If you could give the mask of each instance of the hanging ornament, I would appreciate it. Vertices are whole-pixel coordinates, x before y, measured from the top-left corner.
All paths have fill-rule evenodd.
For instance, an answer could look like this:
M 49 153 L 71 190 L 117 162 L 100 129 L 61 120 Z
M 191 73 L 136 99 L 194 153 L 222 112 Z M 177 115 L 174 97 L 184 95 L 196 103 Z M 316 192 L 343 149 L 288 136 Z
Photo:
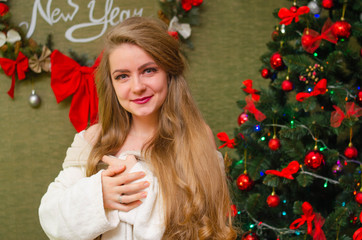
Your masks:
M 32 90 L 32 92 L 30 96 L 29 95 L 29 100 L 28 100 L 31 107 L 35 108 L 39 107 L 41 103 L 41 99 L 35 92 L 35 90 Z
M 280 26 L 276 26 L 274 31 L 272 32 L 271 37 L 273 41 L 277 41 L 278 38 L 280 34 L 279 27 Z
M 335 22 L 332 26 L 332 33 L 338 38 L 348 38 L 350 36 L 351 30 L 351 25 L 346 21 L 342 20 Z
M 247 120 L 248 122 L 248 115 L 244 112 L 240 114 L 238 118 L 238 125 L 240 126 L 246 122 Z
M 280 142 L 280 140 L 275 136 L 273 136 L 273 138 L 269 140 L 268 145 L 270 149 L 270 150 L 275 151 L 279 149 L 281 145 Z
M 323 77 L 324 67 L 319 64 L 313 64 L 315 65 L 311 65 L 304 71 L 306 72 L 305 75 L 301 75 L 299 76 L 299 80 L 304 82 L 307 84 L 311 83 L 315 83 L 319 81 L 321 77 L 322 79 Z
M 252 188 L 254 183 L 252 179 L 250 177 L 245 171 L 244 173 L 238 176 L 236 183 L 238 188 L 243 191 L 248 191 Z
M 258 238 L 256 234 L 254 233 L 249 232 L 247 233 L 242 236 L 242 240 L 258 240 Z
M 266 201 L 269 207 L 277 207 L 279 205 L 280 201 L 280 198 L 279 197 L 275 192 L 273 188 L 273 193 L 272 191 L 271 195 L 268 196 Z
M 289 76 L 286 77 L 286 80 L 283 81 L 281 85 L 283 91 L 288 92 L 293 90 L 294 88 L 294 87 L 293 83 L 289 80 Z
M 307 6 L 309 7 L 311 13 L 314 14 L 319 14 L 321 10 L 321 9 L 318 4 L 316 0 L 312 0 L 314 1 L 309 2 Z
M 322 7 L 326 9 L 331 9 L 334 5 L 333 0 L 322 0 Z
M 283 61 L 282 56 L 280 53 L 277 52 L 273 54 L 270 59 L 270 63 L 272 68 L 276 70 L 280 70 L 284 69 L 285 66 Z
M 261 70 L 261 76 L 266 79 L 270 77 L 271 75 L 271 73 L 269 69 L 265 68 Z
M 312 169 L 317 169 L 319 168 L 325 163 L 324 156 L 318 149 L 317 151 L 317 141 L 314 148 L 314 150 L 309 151 L 306 155 L 304 161 L 306 166 L 307 166 Z
M 358 150 L 353 146 L 351 142 L 350 142 L 347 148 L 345 149 L 344 154 L 347 158 L 351 159 L 355 159 L 356 158 L 358 154 Z
M 340 161 L 339 159 L 332 167 L 332 173 L 335 175 L 337 175 L 343 172 L 343 166 Z
M 362 204 L 362 192 L 360 191 L 356 193 L 355 197 L 355 201 L 360 204 Z
M 356 103 L 360 106 L 362 106 L 362 90 L 359 90 L 356 95 Z

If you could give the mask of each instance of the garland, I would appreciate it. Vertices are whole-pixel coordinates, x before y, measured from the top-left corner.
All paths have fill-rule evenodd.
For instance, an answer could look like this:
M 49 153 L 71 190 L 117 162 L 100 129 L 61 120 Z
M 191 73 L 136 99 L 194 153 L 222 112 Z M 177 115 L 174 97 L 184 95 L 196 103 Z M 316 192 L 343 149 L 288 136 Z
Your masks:
M 73 51 L 69 51 L 70 58 L 57 50 L 52 50 L 52 40 L 51 35 L 48 36 L 46 44 L 39 44 L 32 38 L 26 39 L 21 29 L 11 23 L 10 7 L 6 0 L 0 0 L 0 65 L 5 74 L 11 78 L 11 86 L 7 93 L 13 100 L 16 80 L 34 79 L 40 74 L 47 73 L 51 73 L 51 86 L 58 103 L 62 101 L 69 96 L 73 96 L 69 114 L 70 121 L 78 132 L 86 128 L 89 122 L 94 123 L 97 119 L 98 100 L 94 82 L 94 69 L 98 66 L 99 58 L 90 66 L 89 61 L 85 55 L 78 55 Z M 198 9 L 204 0 L 158 0 L 161 8 L 158 12 L 158 17 L 169 26 L 168 33 L 191 48 L 193 47 L 190 40 L 191 30 L 191 25 L 198 25 Z M 33 90 L 28 102 L 33 107 L 38 107 L 40 104 L 40 99 Z

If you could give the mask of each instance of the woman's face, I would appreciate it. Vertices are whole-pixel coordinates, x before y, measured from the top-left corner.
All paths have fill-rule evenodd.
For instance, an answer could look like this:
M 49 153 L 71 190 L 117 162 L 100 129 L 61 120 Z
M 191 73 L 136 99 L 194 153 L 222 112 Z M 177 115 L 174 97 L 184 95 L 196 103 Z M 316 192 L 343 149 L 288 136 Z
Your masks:
M 168 90 L 167 79 L 167 75 L 165 71 L 158 66 L 151 56 L 147 54 L 144 50 L 136 45 L 127 43 L 123 43 L 113 50 L 109 56 L 111 78 L 118 100 L 122 107 L 132 114 L 133 118 L 157 118 L 160 109 L 166 98 Z

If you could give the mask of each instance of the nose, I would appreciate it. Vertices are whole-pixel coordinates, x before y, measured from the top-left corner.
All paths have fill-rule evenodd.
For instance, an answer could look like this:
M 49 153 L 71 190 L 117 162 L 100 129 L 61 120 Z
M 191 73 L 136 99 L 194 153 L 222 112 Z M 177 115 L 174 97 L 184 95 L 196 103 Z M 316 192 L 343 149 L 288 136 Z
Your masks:
M 132 84 L 131 88 L 134 93 L 142 93 L 146 88 L 146 87 L 142 80 L 139 76 L 134 76 L 132 80 Z

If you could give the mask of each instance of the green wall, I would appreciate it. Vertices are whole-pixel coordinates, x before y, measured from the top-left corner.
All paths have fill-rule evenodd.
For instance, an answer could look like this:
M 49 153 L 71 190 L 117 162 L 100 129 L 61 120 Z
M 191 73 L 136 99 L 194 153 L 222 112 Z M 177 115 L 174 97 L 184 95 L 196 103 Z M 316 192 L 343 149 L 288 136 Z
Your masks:
M 75 131 L 68 118 L 71 98 L 57 104 L 50 86 L 50 74 L 44 74 L 35 78 L 16 82 L 14 100 L 6 94 L 12 80 L 1 72 L 0 77 L 0 218 L 0 239 L 37 239 L 47 239 L 40 226 L 37 213 L 40 200 L 48 185 L 58 175 L 67 148 L 72 141 Z M 192 39 L 195 49 L 186 51 L 190 64 L 189 79 L 194 96 L 207 121 L 215 134 L 225 130 L 230 136 L 237 125 L 237 117 L 241 111 L 236 107 L 236 101 L 245 95 L 239 90 L 244 79 L 253 79 L 256 89 L 266 85 L 269 80 L 262 79 L 258 71 L 260 65 L 259 56 L 267 51 L 265 43 L 269 41 L 274 26 L 278 23 L 271 14 L 275 8 L 291 6 L 286 0 L 205 0 L 201 9 L 201 25 L 192 28 Z M 71 43 L 64 38 L 64 31 L 75 23 L 59 22 L 51 26 L 39 17 L 33 37 L 38 43 L 44 43 L 48 34 L 52 32 L 56 48 L 67 54 L 70 48 L 78 53 L 87 54 L 92 58 L 99 51 L 101 44 L 100 39 L 90 43 Z M 144 16 L 157 16 L 158 4 L 157 0 L 129 1 L 114 0 L 113 7 L 124 9 L 144 8 Z M 17 23 L 30 20 L 32 7 L 35 1 L 18 0 L 9 2 L 13 21 Z M 33 86 L 42 99 L 42 105 L 37 109 L 31 108 L 27 102 Z M 81 6 L 78 13 L 79 21 L 86 21 L 88 15 L 87 1 L 73 1 Z M 97 17 L 102 17 L 101 11 L 106 1 L 97 1 Z M 65 2 L 60 0 L 52 2 L 52 8 L 65 6 Z M 47 1 L 40 1 L 45 6 Z

